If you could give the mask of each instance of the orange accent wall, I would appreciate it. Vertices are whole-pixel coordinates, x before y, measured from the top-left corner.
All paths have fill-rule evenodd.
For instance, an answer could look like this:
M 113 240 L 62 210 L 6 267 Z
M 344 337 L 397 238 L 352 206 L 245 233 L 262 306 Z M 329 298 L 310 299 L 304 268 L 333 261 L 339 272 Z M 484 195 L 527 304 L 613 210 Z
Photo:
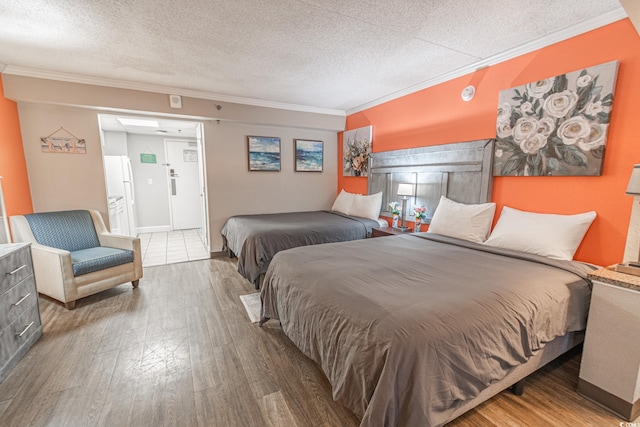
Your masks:
M 640 93 L 640 37 L 629 20 L 625 19 L 548 47 L 544 48 L 351 115 L 347 117 L 347 130 L 373 125 L 372 148 L 374 152 L 434 145 L 495 137 L 496 114 L 500 90 L 614 60 L 619 61 L 618 71 L 602 176 L 594 177 L 494 177 L 493 198 L 497 205 L 496 220 L 503 205 L 535 212 L 570 214 L 593 210 L 599 213 L 574 258 L 606 266 L 622 261 L 633 198 L 624 194 L 634 164 L 640 163 L 640 135 L 637 124 L 639 111 L 638 100 Z M 358 177 L 343 177 L 339 170 L 338 187 L 352 192 L 367 193 L 367 179 Z M 476 97 L 469 102 L 464 102 L 459 94 L 469 84 L 476 85 Z M 342 135 L 339 135 L 339 158 L 342 158 Z
M 32 213 L 33 210 L 25 158 L 22 141 L 17 105 L 16 103 L 5 98 L 2 81 L 0 77 L 0 174 L 3 178 L 2 183 L 7 213 L 9 215 Z

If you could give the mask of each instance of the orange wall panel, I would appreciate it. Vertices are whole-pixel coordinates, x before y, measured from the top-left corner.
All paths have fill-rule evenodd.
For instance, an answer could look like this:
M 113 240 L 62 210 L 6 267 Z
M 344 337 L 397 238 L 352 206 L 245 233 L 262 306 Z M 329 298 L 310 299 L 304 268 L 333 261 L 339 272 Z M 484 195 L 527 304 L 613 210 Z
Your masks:
M 1 77 L 0 80 L 0 174 L 3 178 L 2 183 L 7 211 L 8 215 L 29 213 L 33 212 L 26 166 L 17 107 L 16 103 L 5 98 Z
M 622 261 L 633 198 L 624 194 L 633 165 L 640 162 L 640 138 L 636 125 L 638 114 L 637 98 L 640 93 L 640 38 L 629 20 L 625 19 L 570 39 L 423 90 L 351 115 L 347 117 L 347 129 L 373 125 L 373 152 L 434 145 L 495 137 L 496 111 L 501 90 L 564 73 L 615 60 L 619 61 L 618 72 L 602 176 L 594 177 L 494 177 L 493 199 L 498 205 L 497 213 L 505 205 L 528 211 L 567 214 L 595 210 L 598 214 L 576 255 L 576 259 L 607 266 Z M 367 179 L 358 177 L 343 177 L 340 171 L 338 179 L 338 188 L 353 192 L 367 193 Z M 469 84 L 476 86 L 476 97 L 469 102 L 464 102 L 459 94 Z M 342 140 L 339 136 L 339 155 L 342 159 Z

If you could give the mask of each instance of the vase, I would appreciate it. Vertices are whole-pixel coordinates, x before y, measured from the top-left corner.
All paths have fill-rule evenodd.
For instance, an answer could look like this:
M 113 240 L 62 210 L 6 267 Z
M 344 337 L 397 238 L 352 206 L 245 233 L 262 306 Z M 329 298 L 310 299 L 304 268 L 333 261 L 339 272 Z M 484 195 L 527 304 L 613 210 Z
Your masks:
M 414 232 L 420 232 L 421 224 L 421 218 L 415 218 L 414 224 L 415 224 L 414 228 Z
M 399 215 L 397 214 L 393 214 L 392 217 L 392 226 L 393 228 L 397 228 L 398 227 L 398 223 Z

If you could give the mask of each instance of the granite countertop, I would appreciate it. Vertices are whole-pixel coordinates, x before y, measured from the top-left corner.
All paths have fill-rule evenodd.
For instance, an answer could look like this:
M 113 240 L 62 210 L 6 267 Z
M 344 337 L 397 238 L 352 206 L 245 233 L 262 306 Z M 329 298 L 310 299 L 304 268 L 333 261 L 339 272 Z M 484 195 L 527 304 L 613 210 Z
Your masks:
M 633 290 L 640 291 L 640 276 L 633 275 L 615 271 L 615 265 L 613 265 L 608 267 L 596 270 L 588 274 L 589 279 L 598 281 L 612 285 L 630 289 Z

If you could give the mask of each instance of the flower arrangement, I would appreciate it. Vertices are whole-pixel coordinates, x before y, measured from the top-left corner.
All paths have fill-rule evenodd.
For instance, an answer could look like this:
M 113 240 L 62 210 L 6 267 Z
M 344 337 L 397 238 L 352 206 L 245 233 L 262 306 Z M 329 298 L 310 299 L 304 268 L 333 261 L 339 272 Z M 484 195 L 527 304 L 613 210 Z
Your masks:
M 605 150 L 606 137 L 613 97 L 613 86 L 617 64 L 613 62 L 569 73 L 501 91 L 496 128 L 497 139 L 494 156 L 494 175 L 540 176 L 559 175 L 599 175 Z
M 390 213 L 394 215 L 398 215 L 400 214 L 399 203 L 394 201 L 394 202 L 389 203 Z
M 426 211 L 427 209 L 423 206 L 421 207 L 415 207 L 414 210 L 414 214 L 416 219 L 421 219 L 419 220 L 426 219 Z

